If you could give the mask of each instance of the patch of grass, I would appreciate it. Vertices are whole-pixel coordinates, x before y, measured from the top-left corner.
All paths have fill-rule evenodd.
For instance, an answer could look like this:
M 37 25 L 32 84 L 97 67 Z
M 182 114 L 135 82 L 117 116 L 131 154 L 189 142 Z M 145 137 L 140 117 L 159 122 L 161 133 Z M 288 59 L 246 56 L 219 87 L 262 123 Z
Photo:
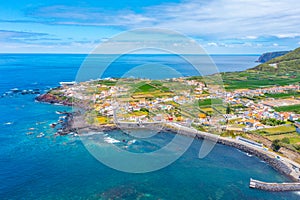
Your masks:
M 97 116 L 95 121 L 100 124 L 106 124 L 108 122 L 107 117 L 101 116 Z
M 108 86 L 112 86 L 116 85 L 117 82 L 116 81 L 104 80 L 100 80 L 95 83 L 100 84 Z
M 293 97 L 291 96 L 299 97 L 300 95 L 300 93 L 298 92 L 289 92 L 287 93 L 283 93 L 269 94 L 265 94 L 266 97 L 275 98 L 275 99 L 280 98 L 284 98 Z
M 296 136 L 289 138 L 291 144 L 300 144 L 300 136 L 298 133 Z
M 60 89 L 53 89 L 51 90 L 47 93 L 55 95 L 60 96 L 64 94 L 61 90 L 60 92 Z
M 213 108 L 209 107 L 201 107 L 201 110 L 204 112 L 213 112 L 214 111 Z
M 299 115 L 300 111 L 300 105 L 298 104 L 299 105 L 295 105 L 285 106 L 277 107 L 273 108 L 276 110 L 274 111 L 281 112 L 291 112 L 298 113 Z
M 223 102 L 223 100 L 221 99 L 203 99 L 205 100 L 200 100 L 199 99 L 198 104 L 200 107 L 205 106 L 211 106 L 213 103 L 213 105 L 218 104 L 222 104 Z
M 148 84 L 144 84 L 140 86 L 137 88 L 137 91 L 144 92 L 144 93 L 147 92 L 151 92 L 157 90 L 155 87 Z
M 248 71 L 240 72 L 232 72 L 222 73 L 222 77 L 224 85 L 227 90 L 242 89 L 253 89 L 257 88 L 274 86 L 278 85 L 282 85 L 297 84 L 300 80 L 300 76 L 299 72 L 293 73 L 293 78 L 287 78 L 285 74 L 281 74 L 274 72 L 264 71 L 246 70 Z
M 281 134 L 285 135 L 285 133 L 290 133 L 295 131 L 295 127 L 293 126 L 276 126 L 278 127 L 270 128 L 266 128 L 259 131 L 262 135 L 277 135 Z
M 273 142 L 276 141 L 281 146 L 283 146 L 290 149 L 300 152 L 300 134 L 294 131 L 295 132 L 291 132 L 283 134 L 275 134 L 267 135 L 263 136 L 265 137 Z
M 228 137 L 235 138 L 238 136 L 246 138 L 248 138 L 246 134 L 241 132 L 227 131 L 223 131 L 225 132 L 222 132 L 220 136 L 224 137 Z
M 141 116 L 146 115 L 146 117 L 149 113 L 145 111 L 135 111 L 130 114 L 133 116 Z

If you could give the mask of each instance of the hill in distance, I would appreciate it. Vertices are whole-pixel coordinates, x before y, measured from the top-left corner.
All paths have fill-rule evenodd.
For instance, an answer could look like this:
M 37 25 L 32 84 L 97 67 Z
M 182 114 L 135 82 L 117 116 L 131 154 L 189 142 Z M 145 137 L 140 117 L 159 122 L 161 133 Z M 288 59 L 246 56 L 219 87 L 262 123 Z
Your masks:
M 259 65 L 253 68 L 253 70 L 263 71 L 268 72 L 277 73 L 275 74 L 289 73 L 291 74 L 300 72 L 300 48 L 298 48 L 282 56 L 277 57 L 265 63 Z
M 291 51 L 280 51 L 276 52 L 268 52 L 263 54 L 258 58 L 257 62 L 264 63 L 269 61 L 274 58 L 285 55 L 286 54 L 290 52 Z
M 265 63 L 259 65 L 255 67 L 244 71 L 238 72 L 228 72 L 222 73 L 223 82 L 226 89 L 230 90 L 234 89 L 247 88 L 251 89 L 265 87 L 280 85 L 299 84 L 300 80 L 300 48 L 298 48 L 282 56 L 277 57 Z

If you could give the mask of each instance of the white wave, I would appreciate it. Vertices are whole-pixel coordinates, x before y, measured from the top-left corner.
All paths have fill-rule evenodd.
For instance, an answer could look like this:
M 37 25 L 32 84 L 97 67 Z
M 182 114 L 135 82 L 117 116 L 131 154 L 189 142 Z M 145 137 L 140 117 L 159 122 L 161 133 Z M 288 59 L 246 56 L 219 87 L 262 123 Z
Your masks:
M 105 137 L 104 140 L 105 142 L 113 144 L 111 143 L 119 143 L 120 141 L 110 137 Z
M 12 125 L 14 123 L 12 122 L 8 122 L 4 123 L 4 125 Z
M 39 138 L 46 136 L 45 135 L 42 131 L 40 134 L 35 137 Z
M 297 191 L 293 193 L 297 194 L 296 195 L 300 196 L 300 191 Z
M 128 143 L 128 145 L 134 144 L 136 141 L 134 138 L 132 141 L 131 139 Z
M 98 135 L 103 135 L 103 132 L 90 132 L 86 133 L 80 134 L 81 137 L 89 136 Z

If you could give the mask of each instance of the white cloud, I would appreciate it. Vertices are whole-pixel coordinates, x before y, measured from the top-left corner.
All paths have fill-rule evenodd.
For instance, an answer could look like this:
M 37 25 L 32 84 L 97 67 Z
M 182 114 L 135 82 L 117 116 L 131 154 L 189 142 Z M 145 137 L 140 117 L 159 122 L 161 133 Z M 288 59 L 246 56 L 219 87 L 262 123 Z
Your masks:
M 210 42 L 206 44 L 209 46 L 212 46 L 217 47 L 218 45 L 218 44 L 214 42 Z
M 282 0 L 278 1 L 268 0 L 218 0 L 206 1 L 192 0 L 176 4 L 165 4 L 146 8 L 144 14 L 125 13 L 114 15 L 113 22 L 121 26 L 125 25 L 134 28 L 146 26 L 153 26 L 169 28 L 191 35 L 216 37 L 220 38 L 233 38 L 256 39 L 261 36 L 276 36 L 280 38 L 287 37 L 296 37 L 300 29 L 300 6 L 294 6 L 298 4 L 298 0 Z
M 213 50 L 218 49 L 233 48 L 240 54 L 239 48 L 246 49 L 268 49 L 275 50 L 279 48 L 284 48 L 291 49 L 300 44 L 299 40 L 300 36 L 300 8 L 298 0 L 209 0 L 183 0 L 179 3 L 164 3 L 160 5 L 146 7 L 142 8 L 137 12 L 130 10 L 130 4 L 127 9 L 113 10 L 104 10 L 99 7 L 79 7 L 62 5 L 58 5 L 43 7 L 31 7 L 27 13 L 26 18 L 33 20 L 34 23 L 40 23 L 57 27 L 69 28 L 71 25 L 74 31 L 79 27 L 84 28 L 85 37 L 89 40 L 95 36 L 85 36 L 90 32 L 94 31 L 101 36 L 106 31 L 102 31 L 103 26 L 119 31 L 134 28 L 151 27 L 168 28 L 193 37 L 200 43 Z M 72 46 L 87 46 L 90 44 L 78 43 L 74 42 Z M 174 42 L 174 46 L 178 46 L 178 44 Z M 109 37 L 109 33 L 104 36 Z
M 149 22 L 153 21 L 152 16 L 149 17 L 145 15 L 135 13 L 130 10 L 120 10 L 112 12 L 106 11 L 101 8 L 85 7 L 80 7 L 60 5 L 54 5 L 52 6 L 48 6 L 35 8 L 27 10 L 27 15 L 36 19 L 41 22 L 52 24 L 69 25 L 94 26 L 127 26 L 135 24 L 140 24 Z
M 283 33 L 281 34 L 276 34 L 275 36 L 281 39 L 288 38 L 292 38 L 299 37 L 300 35 L 299 33 Z
M 256 36 L 247 36 L 244 38 L 241 39 L 249 39 L 253 40 L 259 38 Z
M 130 28 L 153 27 L 163 27 L 168 28 L 182 32 L 186 34 L 200 37 L 205 36 L 221 38 L 232 38 L 249 39 L 253 40 L 263 36 L 275 36 L 279 38 L 294 37 L 299 36 L 300 24 L 300 11 L 299 0 L 280 0 L 276 1 L 272 0 L 213 0 L 209 1 L 203 0 L 186 0 L 180 3 L 164 3 L 160 5 L 147 7 L 143 8 L 143 12 L 137 13 L 129 9 L 113 11 L 106 11 L 100 8 L 79 7 L 57 6 L 42 7 L 29 14 L 38 19 L 45 19 L 51 23 L 75 25 L 101 26 L 110 25 Z
M 252 43 L 248 42 L 245 42 L 243 45 L 243 46 L 250 47 L 252 46 Z
M 200 35 L 208 35 L 206 34 L 216 35 L 219 37 L 248 37 L 248 39 L 254 39 L 260 36 L 269 35 L 281 35 L 289 36 L 294 35 L 300 31 L 300 6 L 294 6 L 299 4 L 298 0 L 283 0 L 279 1 L 267 0 L 214 0 L 207 3 L 202 1 L 192 1 L 179 4 L 173 4 L 153 7 L 148 9 L 147 15 L 156 17 L 157 26 L 161 26 L 171 28 L 191 34 Z

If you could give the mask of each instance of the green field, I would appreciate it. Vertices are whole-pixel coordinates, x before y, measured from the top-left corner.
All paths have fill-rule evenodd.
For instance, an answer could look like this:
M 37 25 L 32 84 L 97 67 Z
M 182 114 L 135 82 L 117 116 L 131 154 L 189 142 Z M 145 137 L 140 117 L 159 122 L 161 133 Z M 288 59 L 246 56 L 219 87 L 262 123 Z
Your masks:
M 277 140 L 281 141 L 280 142 L 280 146 L 283 146 L 290 149 L 300 152 L 300 134 L 293 132 L 293 133 L 278 135 L 273 135 L 267 136 L 268 139 L 272 141 Z
M 280 145 L 296 151 L 299 151 L 300 153 L 300 134 L 297 133 L 294 126 L 286 126 L 282 125 L 284 126 L 280 126 L 272 128 L 268 128 L 256 131 L 255 132 L 272 141 L 277 140 L 281 141 L 280 142 Z
M 300 106 L 299 104 L 297 105 L 285 106 L 277 107 L 273 108 L 276 110 L 274 111 L 281 112 L 293 112 L 299 114 L 300 112 Z
M 223 100 L 221 99 L 203 99 L 205 100 L 200 100 L 199 99 L 198 104 L 201 108 L 203 106 L 205 107 L 213 105 L 211 104 L 215 105 L 218 104 L 222 104 L 223 102 Z
M 283 126 L 279 126 L 272 128 L 267 128 L 257 131 L 259 134 L 267 136 L 274 135 L 286 134 L 287 133 L 295 132 L 295 128 L 294 126 L 290 126 L 282 125 Z
M 273 141 L 273 140 L 277 139 L 282 140 L 284 138 L 289 138 L 290 144 L 296 144 L 300 143 L 300 135 L 295 132 L 293 133 L 278 135 L 273 135 L 266 137 L 269 139 Z
M 157 90 L 157 88 L 148 84 L 142 84 L 144 85 L 139 86 L 136 91 L 137 92 L 143 92 L 143 93 L 147 92 L 151 92 Z
M 108 86 L 112 86 L 116 85 L 117 81 L 105 80 L 100 80 L 95 82 L 96 84 L 100 84 Z
M 251 69 L 245 71 L 239 72 L 232 72 L 222 73 L 222 76 L 225 87 L 229 90 L 245 88 L 252 89 L 256 88 L 273 86 L 280 85 L 298 84 L 300 81 L 300 48 L 298 48 L 283 56 L 278 57 L 269 61 L 269 62 L 261 64 Z M 276 64 L 275 68 L 272 64 Z
M 300 95 L 300 93 L 298 92 L 290 92 L 286 93 L 282 93 L 268 94 L 268 93 L 264 95 L 266 97 L 278 99 L 276 98 L 286 98 L 294 96 L 295 97 L 299 97 Z
M 285 74 L 281 75 L 275 73 L 265 72 L 261 72 L 250 70 L 246 70 L 248 71 L 240 72 L 234 72 L 222 73 L 223 82 L 227 90 L 242 89 L 244 88 L 249 89 L 253 89 L 257 88 L 274 86 L 279 85 L 287 85 L 297 83 L 297 85 L 300 81 L 300 74 L 296 74 L 292 79 L 290 76 L 286 76 Z

